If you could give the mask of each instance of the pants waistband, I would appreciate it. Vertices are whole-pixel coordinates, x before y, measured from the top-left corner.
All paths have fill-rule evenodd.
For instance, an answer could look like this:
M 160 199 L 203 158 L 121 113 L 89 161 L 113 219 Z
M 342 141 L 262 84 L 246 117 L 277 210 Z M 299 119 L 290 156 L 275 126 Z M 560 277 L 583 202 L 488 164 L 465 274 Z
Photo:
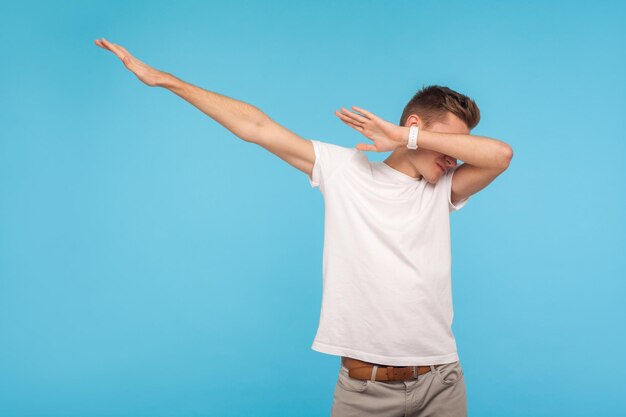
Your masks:
M 382 364 L 378 364 L 359 360 L 354 358 L 342 357 L 342 365 L 348 369 L 348 373 L 351 378 L 363 380 L 382 381 L 400 381 L 418 379 L 418 376 L 430 372 L 435 372 L 437 367 L 444 364 L 420 366 L 391 366 Z

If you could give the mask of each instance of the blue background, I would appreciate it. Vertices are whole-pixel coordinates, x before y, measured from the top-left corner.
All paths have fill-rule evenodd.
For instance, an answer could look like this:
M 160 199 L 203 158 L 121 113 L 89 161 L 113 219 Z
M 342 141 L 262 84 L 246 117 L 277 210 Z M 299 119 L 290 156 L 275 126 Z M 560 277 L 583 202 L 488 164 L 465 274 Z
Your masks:
M 626 111 L 626 8 L 623 2 L 251 2 L 31 2 L 3 4 L 0 125 L 0 416 L 328 416 L 340 359 L 310 350 L 319 320 L 324 211 L 322 197 L 302 173 L 258 146 L 244 142 L 170 91 L 145 86 L 111 53 L 93 44 L 100 36 L 123 46 L 141 60 L 196 85 L 254 104 L 280 123 L 304 137 L 349 146 L 368 141 L 333 115 L 342 106 L 359 106 L 397 124 L 404 105 L 422 85 L 443 84 L 475 99 L 483 117 L 472 133 L 503 140 L 515 149 L 510 168 L 452 217 L 454 328 L 467 385 L 469 411 L 471 416 L 553 416 L 626 415 L 624 400 L 626 292 L 624 250 Z M 367 153 L 372 160 L 383 160 L 388 154 Z

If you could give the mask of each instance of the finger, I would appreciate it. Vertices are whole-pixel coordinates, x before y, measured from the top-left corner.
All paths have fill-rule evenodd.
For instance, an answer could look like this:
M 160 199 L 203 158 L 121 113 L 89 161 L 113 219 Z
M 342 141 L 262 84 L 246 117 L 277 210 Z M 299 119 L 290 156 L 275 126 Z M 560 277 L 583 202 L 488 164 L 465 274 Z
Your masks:
M 351 107 L 369 118 L 371 118 L 372 119 L 376 117 L 374 114 L 364 109 L 354 106 Z
M 356 145 L 356 148 L 363 151 L 377 151 L 377 149 L 375 145 L 363 144 L 360 143 Z
M 107 41 L 106 43 L 104 40 L 104 38 L 101 38 L 97 40 L 98 44 L 108 49 L 110 49 L 109 45 L 111 44 Z
M 356 113 L 350 111 L 342 107 L 342 114 L 352 118 L 361 123 L 364 123 L 368 121 L 368 119 Z
M 98 40 L 99 45 L 108 50 L 112 52 L 114 52 L 112 48 L 110 43 L 109 42 L 104 40 L 104 38 L 102 38 Z
M 103 38 L 102 39 L 103 43 L 121 59 L 123 60 L 123 59 L 125 55 L 118 47 L 118 46 L 110 42 Z
M 351 122 L 352 123 L 359 126 L 362 126 L 362 124 L 353 119 L 348 116 L 347 116 L 342 113 L 340 113 L 336 112 L 336 115 L 343 121 Z
M 121 49 L 120 50 L 124 52 L 126 55 L 131 56 L 131 55 L 125 48 L 120 45 L 116 45 L 116 46 Z
M 351 127 L 360 132 L 363 133 L 363 127 L 361 126 L 356 125 L 348 121 L 343 121 L 344 123 L 350 127 Z
M 98 46 L 104 49 L 109 50 L 111 50 L 108 47 L 103 44 L 101 40 L 97 40 L 95 41 Z
M 341 114 L 352 119 L 356 122 L 363 123 L 365 123 L 369 121 L 366 117 L 355 112 L 351 112 L 351 111 L 342 107 L 341 110 Z

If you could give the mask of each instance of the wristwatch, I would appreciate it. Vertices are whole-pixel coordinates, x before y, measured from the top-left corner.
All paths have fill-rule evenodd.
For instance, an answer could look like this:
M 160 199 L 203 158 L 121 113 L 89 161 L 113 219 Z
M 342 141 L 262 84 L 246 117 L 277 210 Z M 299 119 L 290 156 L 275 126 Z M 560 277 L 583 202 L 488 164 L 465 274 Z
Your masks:
M 414 150 L 418 148 L 417 140 L 419 132 L 419 126 L 416 126 L 412 125 L 411 127 L 410 125 L 409 136 L 407 146 L 407 148 Z

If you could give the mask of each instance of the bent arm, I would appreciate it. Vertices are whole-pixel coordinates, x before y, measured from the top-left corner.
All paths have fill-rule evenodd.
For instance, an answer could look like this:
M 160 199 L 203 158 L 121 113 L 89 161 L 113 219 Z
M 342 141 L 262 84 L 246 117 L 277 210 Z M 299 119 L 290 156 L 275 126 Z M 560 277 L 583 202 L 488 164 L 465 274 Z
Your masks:
M 513 151 L 510 145 L 502 141 L 482 136 L 465 134 L 447 133 L 436 132 L 425 130 L 420 130 L 418 137 L 418 146 L 448 155 L 454 158 L 459 159 L 468 164 L 483 168 L 506 169 L 513 155 Z M 398 130 L 400 134 L 399 138 L 405 146 L 408 141 L 409 131 L 409 127 L 400 127 Z
M 453 205 L 481 191 L 507 169 L 513 156 L 513 150 L 510 145 L 502 141 L 482 136 L 463 134 L 434 132 L 430 131 L 420 131 L 418 135 L 418 146 L 446 154 L 465 162 L 456 169 L 452 179 L 450 201 Z M 409 129 L 407 126 L 406 130 L 407 138 Z

